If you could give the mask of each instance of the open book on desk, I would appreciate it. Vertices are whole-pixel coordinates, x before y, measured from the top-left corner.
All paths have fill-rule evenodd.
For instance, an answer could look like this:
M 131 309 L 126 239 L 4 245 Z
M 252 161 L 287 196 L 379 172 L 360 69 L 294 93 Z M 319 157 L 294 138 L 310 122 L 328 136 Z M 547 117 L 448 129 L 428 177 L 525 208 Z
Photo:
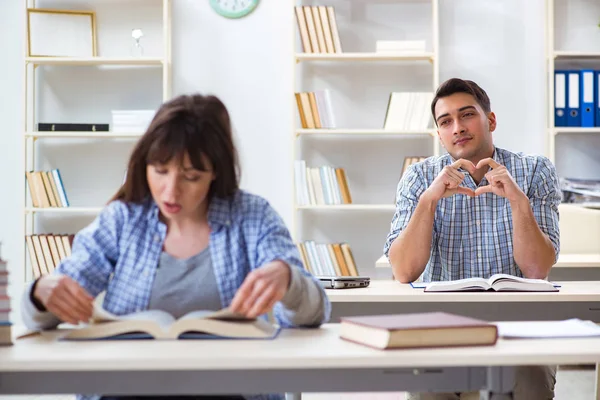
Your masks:
M 410 284 L 414 288 L 424 288 L 426 292 L 443 292 L 466 291 L 506 291 L 529 292 L 554 292 L 558 291 L 558 286 L 548 281 L 540 279 L 531 279 L 518 277 L 506 274 L 494 274 L 487 279 L 483 278 L 469 278 L 449 281 L 429 282 L 415 282 Z
M 279 327 L 259 318 L 255 319 L 249 319 L 226 308 L 218 311 L 193 311 L 177 319 L 165 311 L 159 310 L 148 310 L 120 316 L 115 315 L 99 307 L 95 306 L 93 315 L 90 323 L 83 326 L 69 331 L 66 335 L 62 336 L 63 340 L 121 339 L 205 339 L 209 338 L 238 339 L 271 339 L 276 337 L 279 331 Z

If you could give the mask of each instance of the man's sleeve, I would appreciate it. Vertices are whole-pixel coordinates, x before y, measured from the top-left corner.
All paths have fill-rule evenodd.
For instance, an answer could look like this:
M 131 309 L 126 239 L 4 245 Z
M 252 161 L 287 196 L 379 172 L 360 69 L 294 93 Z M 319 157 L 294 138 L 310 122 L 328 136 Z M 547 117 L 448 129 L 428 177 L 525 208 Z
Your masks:
M 562 195 L 555 167 L 546 157 L 540 157 L 536 168 L 534 172 L 534 176 L 532 186 L 530 190 L 529 198 L 533 213 L 538 225 L 542 232 L 548 236 L 553 245 L 555 252 L 555 263 L 559 255 L 560 247 L 559 212 L 558 207 L 562 199 Z
M 387 258 L 391 246 L 393 242 L 406 227 L 410 220 L 418 203 L 419 198 L 426 188 L 424 179 L 415 165 L 411 165 L 400 180 L 397 188 L 396 197 L 396 209 L 391 223 L 391 227 L 384 246 L 384 253 Z

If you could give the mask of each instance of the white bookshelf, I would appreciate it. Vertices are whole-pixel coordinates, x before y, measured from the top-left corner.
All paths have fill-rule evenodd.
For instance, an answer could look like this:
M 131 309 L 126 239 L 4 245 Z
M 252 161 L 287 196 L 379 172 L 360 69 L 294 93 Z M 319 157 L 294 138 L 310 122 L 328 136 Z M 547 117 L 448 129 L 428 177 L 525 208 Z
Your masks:
M 347 2 L 336 0 L 315 3 L 308 0 L 295 0 L 292 6 L 330 6 L 334 7 L 343 53 L 304 53 L 295 16 L 293 34 L 294 45 L 293 64 L 294 77 L 290 102 L 293 109 L 292 144 L 293 161 L 305 160 L 307 168 L 327 165 L 344 169 L 353 204 L 319 205 L 299 205 L 295 199 L 298 188 L 294 185 L 292 234 L 296 242 L 311 240 L 322 243 L 349 243 L 360 275 L 376 276 L 372 261 L 381 254 L 395 208 L 394 197 L 405 157 L 439 155 L 438 137 L 433 127 L 417 131 L 383 129 L 390 92 L 435 92 L 439 84 L 439 33 L 438 0 L 419 0 L 408 3 L 400 0 L 378 4 Z M 302 129 L 294 93 L 324 90 L 330 90 L 336 123 L 335 129 Z M 408 53 L 373 52 L 378 39 L 385 40 L 426 40 L 425 51 Z M 295 183 L 294 166 L 291 165 L 292 179 Z
M 53 233 L 58 234 L 71 234 L 89 223 L 100 211 L 122 182 L 127 156 L 142 132 L 82 131 L 37 131 L 39 122 L 108 123 L 111 130 L 110 110 L 127 109 L 146 109 L 154 107 L 171 98 L 171 72 L 172 0 L 149 0 L 133 4 L 121 1 L 119 10 L 101 0 L 92 0 L 79 5 L 71 5 L 78 10 L 93 11 L 96 15 L 96 55 L 89 57 L 30 57 L 27 47 L 23 58 L 24 78 L 24 117 L 22 130 L 24 162 L 23 172 L 59 168 L 70 206 L 66 207 L 33 207 L 27 181 L 23 178 L 23 222 L 25 235 Z M 146 37 L 141 40 L 145 55 L 133 56 L 130 50 L 133 40 L 129 35 L 132 28 L 143 28 Z M 24 239 L 21 253 L 23 257 L 24 280 L 29 282 L 34 277 Z M 23 15 L 25 22 L 28 8 L 42 7 L 39 0 L 24 0 Z M 43 7 L 60 10 L 67 6 L 59 0 L 48 0 L 43 3 Z M 150 84 L 153 88 L 137 97 L 131 94 Z M 142 12 L 129 22 L 125 16 L 131 12 Z M 71 82 L 94 82 L 86 89 Z M 69 93 L 84 99 L 91 101 L 75 102 L 70 98 Z M 90 86 L 101 92 L 85 97 Z M 64 176 L 71 176 L 75 184 L 70 187 Z M 88 164 L 90 157 L 101 160 L 99 164 Z M 105 81 L 117 89 L 105 89 Z M 52 95 L 48 96 L 48 88 L 52 84 Z M 23 33 L 27 39 L 27 21 Z M 111 178 L 101 176 L 110 172 Z M 138 104 L 141 98 L 145 104 Z

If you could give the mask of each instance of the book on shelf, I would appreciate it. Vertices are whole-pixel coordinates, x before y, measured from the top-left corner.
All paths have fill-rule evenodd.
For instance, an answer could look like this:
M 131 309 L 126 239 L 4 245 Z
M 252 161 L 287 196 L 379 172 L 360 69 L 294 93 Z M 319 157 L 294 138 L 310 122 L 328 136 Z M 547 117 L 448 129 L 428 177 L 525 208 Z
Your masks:
M 78 131 L 82 131 L 98 132 L 109 131 L 109 124 L 75 123 L 38 123 L 38 131 L 42 132 L 51 131 L 65 132 Z
M 552 283 L 546 280 L 523 278 L 506 274 L 494 274 L 487 279 L 483 278 L 470 278 L 448 281 L 430 282 L 425 287 L 425 292 L 443 292 L 466 291 L 510 291 L 533 292 L 556 292 L 560 290 Z
M 343 168 L 335 168 L 330 166 L 312 167 L 307 167 L 305 160 L 296 160 L 294 165 L 296 196 L 297 204 L 301 206 L 308 205 L 330 205 L 351 204 L 352 200 L 345 172 Z
M 74 237 L 74 234 L 36 234 L 25 236 L 33 277 L 37 278 L 43 275 L 52 273 L 58 266 L 63 259 L 71 254 L 71 248 Z
M 389 97 L 388 105 L 384 121 L 384 130 L 410 131 L 421 132 L 429 130 L 432 121 L 431 114 L 431 103 L 435 94 L 428 92 L 392 92 Z
M 340 323 L 340 337 L 346 340 L 378 349 L 415 348 L 494 345 L 497 341 L 498 335 L 498 326 L 482 320 L 443 312 L 431 312 L 427 313 L 419 313 L 342 317 Z
M 297 244 L 303 263 L 305 269 L 315 276 L 359 276 L 358 270 L 350 247 L 347 243 L 316 243 L 313 241 L 304 241 Z
M 12 324 L 10 321 L 9 316 L 11 309 L 11 300 L 8 291 L 8 276 L 9 278 L 8 263 L 2 258 L 1 251 L 0 254 L 0 346 L 5 345 L 12 345 Z
M 59 169 L 53 169 L 49 171 L 26 171 L 26 178 L 33 207 L 39 208 L 60 207 L 69 207 L 69 203 L 65 188 L 60 173 Z
M 317 90 L 313 92 L 305 92 L 295 93 L 296 102 L 298 109 L 301 125 L 305 129 L 336 129 L 336 124 L 332 104 L 330 91 L 327 89 L 322 90 Z
M 327 53 L 331 54 L 338 53 L 342 53 L 342 49 L 334 7 L 332 6 L 318 5 L 320 6 L 295 6 L 295 10 L 296 20 L 300 36 L 300 40 L 302 47 L 304 53 Z
M 96 305 L 90 322 L 81 328 L 71 330 L 60 338 L 64 340 L 123 339 L 194 339 L 217 338 L 242 339 L 272 339 L 276 337 L 280 329 L 278 325 L 274 325 L 263 319 L 259 318 L 250 319 L 235 313 L 227 308 L 216 311 L 202 310 L 190 312 L 177 319 L 163 310 L 148 310 L 120 316 L 112 314 Z

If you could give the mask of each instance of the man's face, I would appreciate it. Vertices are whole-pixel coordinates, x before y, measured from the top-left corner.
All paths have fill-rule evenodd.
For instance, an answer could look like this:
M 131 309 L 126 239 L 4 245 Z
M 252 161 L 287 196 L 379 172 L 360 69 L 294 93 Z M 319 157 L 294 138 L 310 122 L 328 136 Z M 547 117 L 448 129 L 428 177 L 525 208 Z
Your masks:
M 442 145 L 454 159 L 466 159 L 475 163 L 486 157 L 491 157 L 493 150 L 492 132 L 496 129 L 496 118 L 493 112 L 486 114 L 473 96 L 466 93 L 456 93 L 449 96 L 440 98 L 435 105 L 435 118 L 438 128 L 438 136 Z

